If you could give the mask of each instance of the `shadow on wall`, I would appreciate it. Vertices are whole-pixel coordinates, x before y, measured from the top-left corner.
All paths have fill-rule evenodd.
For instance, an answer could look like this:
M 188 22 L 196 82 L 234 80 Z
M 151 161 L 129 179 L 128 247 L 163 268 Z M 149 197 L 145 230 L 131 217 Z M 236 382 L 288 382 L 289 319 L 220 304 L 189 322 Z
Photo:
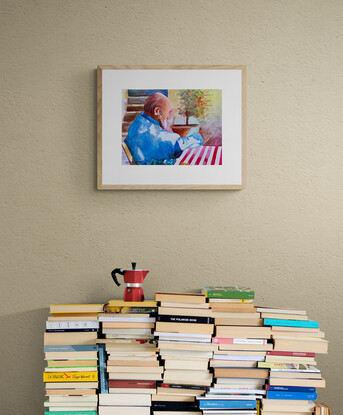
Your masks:
M 68 79 L 68 91 L 73 91 L 68 102 L 69 107 L 67 112 L 68 116 L 65 120 L 65 132 L 68 136 L 65 150 L 69 156 L 65 159 L 65 167 L 69 175 L 70 182 L 79 192 L 81 184 L 85 188 L 90 185 L 95 191 L 97 188 L 97 181 L 96 177 L 97 167 L 97 69 L 86 69 L 72 74 Z
M 10 415 L 17 414 L 34 415 L 42 412 L 44 399 L 43 371 L 45 366 L 44 360 L 43 337 L 45 327 L 45 323 L 49 310 L 44 308 L 40 309 L 16 313 L 0 317 L 1 337 L 1 346 L 0 350 L 1 360 L 1 412 L 2 415 Z

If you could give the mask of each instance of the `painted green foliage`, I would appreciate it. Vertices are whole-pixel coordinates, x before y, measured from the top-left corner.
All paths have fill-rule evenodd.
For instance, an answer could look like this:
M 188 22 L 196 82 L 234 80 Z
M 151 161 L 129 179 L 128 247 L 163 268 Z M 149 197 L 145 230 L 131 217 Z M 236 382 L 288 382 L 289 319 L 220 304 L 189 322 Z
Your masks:
M 178 94 L 180 97 L 180 101 L 178 110 L 180 115 L 186 117 L 186 125 L 190 124 L 189 123 L 189 117 L 193 116 L 194 117 L 201 121 L 205 119 L 207 114 L 209 105 L 209 101 L 205 94 L 203 90 L 197 89 L 187 89 L 185 90 L 181 90 Z

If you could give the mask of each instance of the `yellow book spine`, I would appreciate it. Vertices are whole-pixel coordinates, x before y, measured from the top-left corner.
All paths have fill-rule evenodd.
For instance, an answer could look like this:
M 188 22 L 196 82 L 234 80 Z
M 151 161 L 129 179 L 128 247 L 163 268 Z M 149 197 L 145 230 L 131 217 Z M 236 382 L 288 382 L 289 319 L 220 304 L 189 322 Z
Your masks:
M 257 415 L 260 415 L 261 411 L 260 405 L 260 401 L 258 400 L 256 401 L 257 407 L 256 406 L 257 411 Z
M 98 373 L 99 372 L 96 371 L 92 372 L 44 372 L 43 375 L 43 381 L 46 382 L 91 382 L 98 381 Z

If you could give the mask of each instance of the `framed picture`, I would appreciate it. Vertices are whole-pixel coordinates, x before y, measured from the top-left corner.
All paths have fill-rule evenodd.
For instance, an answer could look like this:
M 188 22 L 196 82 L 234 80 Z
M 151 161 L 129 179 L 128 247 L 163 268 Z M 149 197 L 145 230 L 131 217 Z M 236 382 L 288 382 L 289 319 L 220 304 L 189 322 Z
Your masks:
M 246 75 L 244 66 L 112 66 L 102 65 L 97 68 L 97 107 L 98 159 L 98 189 L 243 189 L 245 180 L 244 155 L 245 133 L 245 103 Z

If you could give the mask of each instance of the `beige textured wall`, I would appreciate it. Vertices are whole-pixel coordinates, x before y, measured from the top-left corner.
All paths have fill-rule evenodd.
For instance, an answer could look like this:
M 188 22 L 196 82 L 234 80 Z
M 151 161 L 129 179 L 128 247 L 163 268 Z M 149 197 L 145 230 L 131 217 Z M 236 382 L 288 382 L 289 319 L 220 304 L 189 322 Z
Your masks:
M 128 267 L 132 259 L 151 271 L 144 287 L 149 298 L 155 290 L 193 290 L 207 284 L 241 284 L 254 287 L 258 304 L 305 308 L 313 319 L 318 319 L 330 342 L 330 354 L 318 359 L 328 381 L 328 389 L 319 395 L 339 413 L 342 360 L 340 349 L 343 341 L 342 330 L 343 139 L 342 73 L 343 57 L 342 32 L 343 2 L 326 0 L 172 0 L 96 0 L 1 0 L 0 22 L 1 160 L 1 287 L 0 322 L 1 414 L 42 414 L 43 388 L 41 381 L 43 365 L 42 334 L 49 303 L 100 302 L 123 295 L 110 279 L 110 272 L 114 266 Z M 96 191 L 96 68 L 98 64 L 246 64 L 248 81 L 247 112 L 247 185 L 244 191 Z

